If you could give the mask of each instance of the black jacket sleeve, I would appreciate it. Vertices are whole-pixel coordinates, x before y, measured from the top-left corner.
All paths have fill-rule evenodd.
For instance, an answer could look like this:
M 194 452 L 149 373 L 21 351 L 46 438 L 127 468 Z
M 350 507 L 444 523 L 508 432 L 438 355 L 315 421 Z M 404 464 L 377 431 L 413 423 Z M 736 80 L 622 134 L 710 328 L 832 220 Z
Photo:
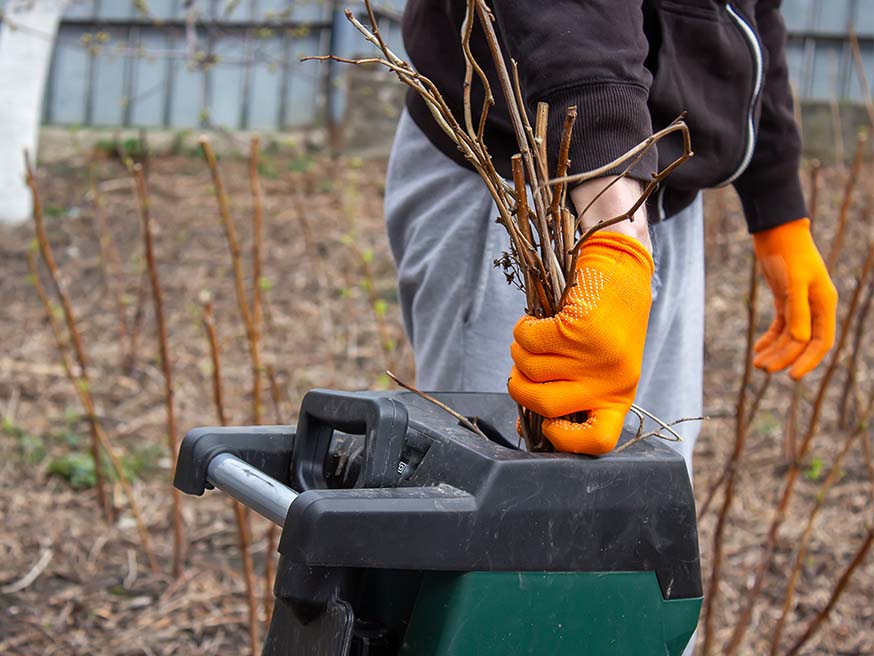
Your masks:
M 780 0 L 763 0 L 756 4 L 756 21 L 761 42 L 767 56 L 758 136 L 753 157 L 747 169 L 734 183 L 741 200 L 750 232 L 757 232 L 808 216 L 799 177 L 801 141 L 794 117 L 792 95 L 790 91 L 785 53 L 786 29 L 780 11 Z
M 540 100 L 550 104 L 547 151 L 551 159 L 549 168 L 554 172 L 566 107 L 576 104 L 578 112 L 571 143 L 569 173 L 573 174 L 599 167 L 620 156 L 653 133 L 647 101 L 652 78 L 644 63 L 649 49 L 643 26 L 642 0 L 494 0 L 493 6 L 507 53 L 518 62 L 522 87 L 532 108 Z M 654 147 L 633 170 L 634 178 L 647 179 L 657 168 L 657 153 Z

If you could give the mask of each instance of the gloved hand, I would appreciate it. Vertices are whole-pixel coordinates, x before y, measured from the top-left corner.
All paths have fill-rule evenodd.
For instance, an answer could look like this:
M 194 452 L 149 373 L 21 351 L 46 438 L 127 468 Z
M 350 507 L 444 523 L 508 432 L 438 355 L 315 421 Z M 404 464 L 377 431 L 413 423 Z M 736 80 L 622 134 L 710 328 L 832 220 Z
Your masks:
M 753 234 L 755 254 L 774 297 L 775 317 L 769 329 L 756 343 L 754 365 L 773 373 L 792 365 L 789 374 L 793 379 L 798 380 L 818 365 L 834 344 L 838 295 L 822 258 L 812 238 L 809 219 L 803 218 Z
M 638 240 L 625 235 L 602 231 L 590 238 L 583 246 L 578 259 L 576 281 L 561 312 L 554 317 L 539 319 L 525 315 L 515 326 L 511 352 L 514 363 L 508 385 L 510 396 L 525 407 L 547 418 L 543 424 L 544 434 L 558 451 L 598 455 L 606 453 L 615 446 L 638 385 L 651 302 L 651 280 L 654 268 L 652 257 Z M 588 419 L 585 423 L 575 423 L 561 417 L 586 410 Z

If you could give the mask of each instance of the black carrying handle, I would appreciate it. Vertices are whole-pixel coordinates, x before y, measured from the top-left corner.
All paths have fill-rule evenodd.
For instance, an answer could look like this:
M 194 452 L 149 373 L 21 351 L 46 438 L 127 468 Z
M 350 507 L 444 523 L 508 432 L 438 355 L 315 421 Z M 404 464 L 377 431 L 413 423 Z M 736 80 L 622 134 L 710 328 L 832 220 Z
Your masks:
M 395 487 L 399 478 L 398 468 L 408 423 L 408 415 L 405 405 L 394 399 L 368 394 L 315 389 L 307 393 L 302 401 L 291 463 L 291 479 L 296 490 L 326 489 L 325 465 L 334 430 L 365 436 L 364 462 L 355 487 Z
M 192 429 L 183 439 L 178 455 L 173 486 L 188 494 L 201 496 L 211 484 L 208 478 L 209 465 L 214 458 L 223 453 L 234 455 L 282 484 L 286 484 L 295 434 L 294 426 L 241 426 L 237 427 L 204 427 Z

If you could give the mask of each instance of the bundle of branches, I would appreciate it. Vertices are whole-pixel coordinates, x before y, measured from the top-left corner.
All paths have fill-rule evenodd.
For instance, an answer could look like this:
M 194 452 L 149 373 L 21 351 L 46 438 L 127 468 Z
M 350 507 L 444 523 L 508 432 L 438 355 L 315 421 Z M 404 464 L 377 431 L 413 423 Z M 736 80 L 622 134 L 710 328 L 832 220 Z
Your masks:
M 576 106 L 564 108 L 565 114 L 556 169 L 550 177 L 546 149 L 549 105 L 538 103 L 533 128 L 521 87 L 516 62 L 511 60 L 512 71 L 508 70 L 493 26 L 494 17 L 484 0 L 468 0 L 466 17 L 461 29 L 461 45 L 466 63 L 462 120 L 456 118 L 439 90 L 431 80 L 417 72 L 389 48 L 380 33 L 370 0 L 365 1 L 371 27 L 366 27 L 347 8 L 345 15 L 358 31 L 383 53 L 381 57 L 350 59 L 331 55 L 307 57 L 303 59 L 329 60 L 360 65 L 375 64 L 385 66 L 423 98 L 438 125 L 455 144 L 482 178 L 498 210 L 498 222 L 506 228 L 510 238 L 510 251 L 497 261 L 504 269 L 510 282 L 520 287 L 526 295 L 528 314 L 540 318 L 554 316 L 562 310 L 570 288 L 574 286 L 577 256 L 583 243 L 598 230 L 632 218 L 664 178 L 692 155 L 688 129 L 681 117 L 616 159 L 595 170 L 567 176 L 572 131 L 577 114 Z M 590 206 L 615 182 L 629 175 L 630 171 L 657 142 L 671 133 L 681 133 L 683 141 L 683 153 L 663 170 L 653 173 L 637 200 L 621 215 L 603 218 L 584 230 L 583 218 Z M 489 112 L 494 103 L 491 86 L 483 69 L 471 53 L 470 40 L 477 19 L 481 25 L 490 50 L 519 149 L 511 162 L 513 181 L 508 181 L 498 174 L 483 138 Z M 567 204 L 567 186 L 607 175 L 624 166 L 624 170 L 576 215 Z M 552 450 L 541 430 L 542 417 L 520 406 L 521 430 L 530 450 Z M 471 92 L 475 74 L 483 86 L 484 100 L 476 122 L 471 104 Z M 635 407 L 640 417 L 648 414 Z M 585 417 L 571 417 L 582 422 Z

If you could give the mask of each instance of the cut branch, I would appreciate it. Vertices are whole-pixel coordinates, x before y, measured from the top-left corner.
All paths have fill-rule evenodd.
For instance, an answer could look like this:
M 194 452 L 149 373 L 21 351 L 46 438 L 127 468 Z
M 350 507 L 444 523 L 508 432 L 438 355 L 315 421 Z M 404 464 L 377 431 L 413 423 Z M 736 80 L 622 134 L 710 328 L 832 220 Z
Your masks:
M 869 400 L 867 409 L 857 428 L 849 433 L 834 460 L 826 477 L 816 495 L 816 501 L 808 516 L 806 524 L 801 536 L 792 569 L 789 576 L 780 617 L 772 635 L 770 650 L 770 656 L 776 656 L 786 621 L 793 608 L 795 591 L 803 564 L 807 556 L 807 551 L 813 532 L 815 522 L 824 504 L 829 491 L 842 473 L 841 467 L 844 459 L 859 436 L 863 439 L 867 421 L 870 420 L 874 406 L 874 394 Z
M 38 247 L 48 271 L 51 284 L 60 303 L 75 357 L 80 369 L 81 384 L 87 385 L 89 381 L 87 359 L 69 296 L 61 283 L 58 269 L 46 230 L 38 188 L 28 152 L 24 151 L 26 181 L 30 189 L 33 203 L 33 217 Z M 97 502 L 108 522 L 112 519 L 112 510 L 106 491 L 102 461 L 100 455 L 99 438 L 93 424 L 91 424 L 91 455 L 94 462 Z
M 402 381 L 394 374 L 388 370 L 385 373 L 397 384 L 401 387 L 410 391 L 440 408 L 457 419 L 460 424 L 472 432 L 487 440 L 487 437 L 478 426 L 463 415 L 431 395 L 418 389 L 413 386 Z
M 851 25 L 848 35 L 851 47 L 855 69 L 862 93 L 871 128 L 874 129 L 874 99 L 872 97 L 865 71 L 865 67 L 859 45 L 858 38 L 854 30 Z
M 172 369 L 169 353 L 167 331 L 162 294 L 154 251 L 153 239 L 154 227 L 150 212 L 150 205 L 145 177 L 141 164 L 136 164 L 131 168 L 142 222 L 142 231 L 145 255 L 152 292 L 153 304 L 164 385 L 166 417 L 167 444 L 174 472 L 178 455 L 177 432 L 174 403 L 174 391 Z M 173 527 L 173 560 L 172 569 L 174 577 L 178 578 L 182 575 L 184 551 L 183 520 L 181 510 L 181 491 L 171 484 Z
M 787 656 L 795 656 L 801 649 L 825 621 L 845 590 L 855 571 L 865 560 L 874 542 L 874 527 L 870 527 L 867 532 L 857 552 L 837 582 L 826 605 L 810 622 L 801 636 L 787 652 Z
M 744 367 L 737 400 L 735 416 L 735 437 L 733 449 L 725 470 L 726 474 L 725 491 L 714 534 L 712 564 L 704 621 L 705 637 L 703 647 L 703 656 L 709 656 L 714 638 L 714 617 L 719 595 L 719 588 L 724 541 L 723 537 L 733 501 L 737 473 L 743 453 L 748 431 L 746 403 L 747 391 L 752 373 L 757 309 L 756 304 L 758 285 L 758 270 L 756 258 L 752 258 L 749 280 L 749 291 L 747 297 L 747 328 Z
M 89 159 L 88 166 L 88 180 L 89 190 L 88 195 L 93 206 L 94 226 L 99 248 L 99 258 L 106 288 L 114 303 L 117 316 L 122 370 L 130 373 L 131 365 L 125 350 L 130 338 L 127 322 L 127 314 L 120 285 L 122 278 L 122 270 L 120 258 L 106 220 L 104 200 L 97 186 L 93 154 Z
M 832 351 L 828 366 L 820 382 L 806 430 L 794 460 L 786 474 L 780 498 L 769 527 L 759 562 L 753 574 L 753 582 L 747 593 L 736 624 L 724 653 L 728 656 L 732 656 L 739 648 L 750 622 L 754 606 L 763 586 L 765 576 L 772 560 L 779 532 L 788 510 L 801 469 L 801 464 L 809 452 L 817 432 L 825 394 L 840 361 L 859 302 L 862 290 L 874 264 L 874 244 L 869 244 L 865 260 L 863 264 L 846 313 L 841 325 L 838 339 Z
M 330 55 L 307 57 L 303 60 L 338 61 L 357 65 L 376 64 L 386 67 L 421 97 L 437 124 L 481 177 L 497 209 L 499 222 L 507 230 L 510 240 L 509 259 L 501 258 L 509 282 L 525 289 L 528 313 L 537 317 L 553 316 L 560 311 L 574 282 L 579 246 L 597 230 L 631 218 L 665 177 L 692 155 L 688 130 L 681 117 L 619 158 L 593 171 L 567 176 L 575 112 L 574 108 L 560 108 L 566 112 L 557 165 L 557 178 L 549 181 L 546 160 L 546 142 L 549 107 L 542 102 L 538 105 L 533 128 L 528 115 L 528 104 L 520 83 L 520 73 L 514 60 L 508 69 L 493 23 L 495 19 L 484 0 L 468 0 L 460 37 L 465 66 L 463 89 L 463 117 L 457 119 L 434 83 L 392 52 L 379 35 L 370 1 L 365 1 L 372 28 L 367 28 L 347 9 L 346 17 L 365 39 L 379 50 L 383 56 L 353 59 Z M 628 213 L 599 222 L 579 239 L 580 219 L 575 220 L 565 205 L 568 185 L 608 174 L 627 164 L 623 177 L 660 139 L 676 132 L 681 132 L 684 145 L 683 154 L 654 176 Z M 469 44 L 476 19 L 480 23 L 518 147 L 518 154 L 512 158 L 513 180 L 512 185 L 498 174 L 483 139 L 485 123 L 492 97 L 491 87 Z M 552 449 L 539 430 L 543 419 L 525 410 L 521 415 L 522 432 L 530 438 L 529 447 Z M 472 106 L 472 87 L 477 78 L 483 85 L 484 102 L 477 127 Z
M 116 454 L 111 442 L 100 426 L 88 383 L 85 379 L 76 376 L 67 349 L 67 345 L 60 328 L 57 324 L 49 297 L 40 281 L 38 267 L 34 253 L 29 250 L 27 257 L 33 283 L 52 331 L 55 342 L 65 373 L 73 386 L 86 414 L 92 434 L 106 453 L 117 477 L 134 519 L 141 545 L 148 561 L 151 572 L 156 575 L 160 572 L 151 544 L 150 538 L 137 501 L 120 458 Z
M 231 499 L 237 526 L 248 608 L 248 633 L 251 655 L 256 656 L 259 652 L 258 623 L 258 605 L 256 599 L 253 564 L 251 555 L 250 542 L 251 529 L 249 517 L 245 507 L 238 501 Z M 211 357 L 213 398 L 217 417 L 220 425 L 224 426 L 228 424 L 224 405 L 221 362 L 219 343 L 212 305 L 208 302 L 203 305 L 202 322 L 207 335 Z
M 262 339 L 263 321 L 262 255 L 263 251 L 263 195 L 259 172 L 260 140 L 255 135 L 250 141 L 249 178 L 253 204 L 252 285 L 252 327 L 250 349 L 252 372 L 252 420 L 255 425 L 262 423 L 261 395 L 262 383 L 262 369 L 260 359 L 260 347 Z
M 833 271 L 841 250 L 850 207 L 852 202 L 852 194 L 858 178 L 863 159 L 865 146 L 867 142 L 867 133 L 863 131 L 858 136 L 853 161 L 846 182 L 842 201 L 838 217 L 838 224 L 827 260 L 828 271 Z

